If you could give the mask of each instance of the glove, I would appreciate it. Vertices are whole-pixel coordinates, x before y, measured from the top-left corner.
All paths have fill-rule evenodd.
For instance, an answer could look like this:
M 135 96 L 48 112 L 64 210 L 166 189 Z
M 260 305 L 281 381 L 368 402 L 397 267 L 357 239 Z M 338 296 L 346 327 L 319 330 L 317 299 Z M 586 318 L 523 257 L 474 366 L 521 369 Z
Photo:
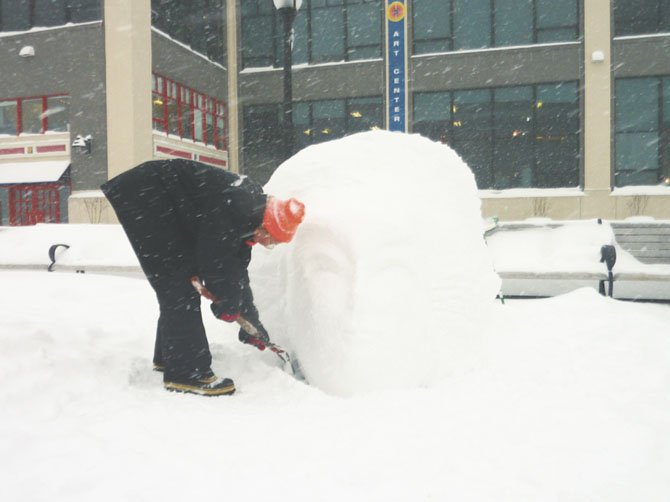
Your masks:
M 237 320 L 240 316 L 240 312 L 232 312 L 224 305 L 220 303 L 212 303 L 210 307 L 213 314 L 217 318 L 225 322 L 233 322 Z
M 259 333 L 259 338 L 248 334 L 244 329 L 240 329 L 238 336 L 240 342 L 254 346 L 261 351 L 265 350 L 266 346 L 270 340 L 269 335 L 265 329 L 259 322 L 258 325 L 255 326 Z

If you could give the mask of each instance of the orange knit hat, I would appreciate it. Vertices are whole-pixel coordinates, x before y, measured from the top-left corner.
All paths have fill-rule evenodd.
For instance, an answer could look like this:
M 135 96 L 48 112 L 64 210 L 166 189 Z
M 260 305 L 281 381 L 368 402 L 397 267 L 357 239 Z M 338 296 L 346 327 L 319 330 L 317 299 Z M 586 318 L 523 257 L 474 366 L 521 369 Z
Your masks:
M 286 243 L 291 241 L 298 227 L 304 218 L 305 212 L 305 207 L 303 203 L 294 198 L 283 201 L 269 195 L 267 199 L 263 220 L 263 226 L 272 237 L 278 242 Z

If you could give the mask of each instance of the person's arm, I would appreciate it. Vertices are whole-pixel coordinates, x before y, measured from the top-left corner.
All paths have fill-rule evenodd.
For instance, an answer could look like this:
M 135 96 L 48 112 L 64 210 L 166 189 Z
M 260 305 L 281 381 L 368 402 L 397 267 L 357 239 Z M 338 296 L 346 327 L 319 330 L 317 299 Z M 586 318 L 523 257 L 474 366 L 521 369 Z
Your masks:
M 212 305 L 212 311 L 217 318 L 227 321 L 233 321 L 241 314 L 244 301 L 244 292 L 249 286 L 249 281 L 246 269 L 249 262 L 240 253 L 240 240 L 232 221 L 228 216 L 218 211 L 204 216 L 199 229 L 196 246 L 196 258 L 198 275 L 207 288 L 216 299 Z
M 265 350 L 265 343 L 269 342 L 270 338 L 267 331 L 260 320 L 259 313 L 254 303 L 252 291 L 248 281 L 248 287 L 244 289 L 242 303 L 241 318 L 250 324 L 255 330 L 258 336 L 252 336 L 253 335 L 241 322 L 241 328 L 238 334 L 238 339 L 243 343 L 249 344 L 254 346 L 261 350 Z

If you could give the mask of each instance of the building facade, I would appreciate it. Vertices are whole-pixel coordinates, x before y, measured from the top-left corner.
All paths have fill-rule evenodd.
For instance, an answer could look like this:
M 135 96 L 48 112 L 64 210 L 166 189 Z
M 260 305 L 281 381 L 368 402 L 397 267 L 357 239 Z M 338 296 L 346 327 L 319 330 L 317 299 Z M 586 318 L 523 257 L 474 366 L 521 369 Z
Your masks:
M 509 220 L 543 216 L 558 219 L 649 217 L 670 218 L 670 1 L 656 0 L 303 0 L 293 25 L 293 150 L 360 131 L 381 128 L 417 133 L 450 145 L 467 161 L 476 176 L 485 216 Z M 103 181 L 149 158 L 181 156 L 244 172 L 264 183 L 286 156 L 282 146 L 282 26 L 272 0 L 0 0 L 0 201 L 2 224 L 27 224 L 39 221 L 114 221 L 97 188 Z M 76 142 L 91 137 L 90 152 Z

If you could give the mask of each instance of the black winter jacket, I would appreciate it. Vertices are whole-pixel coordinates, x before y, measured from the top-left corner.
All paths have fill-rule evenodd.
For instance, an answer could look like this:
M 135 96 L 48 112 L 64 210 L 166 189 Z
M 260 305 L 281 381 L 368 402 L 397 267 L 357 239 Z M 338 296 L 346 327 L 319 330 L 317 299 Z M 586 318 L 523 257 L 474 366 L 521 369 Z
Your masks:
M 209 289 L 218 299 L 218 312 L 231 314 L 245 311 L 244 304 L 252 298 L 247 270 L 251 255 L 249 240 L 262 222 L 266 199 L 261 187 L 247 178 L 228 171 L 192 161 L 173 159 L 149 161 L 108 181 L 101 188 L 114 207 L 148 278 L 174 277 L 198 275 Z

